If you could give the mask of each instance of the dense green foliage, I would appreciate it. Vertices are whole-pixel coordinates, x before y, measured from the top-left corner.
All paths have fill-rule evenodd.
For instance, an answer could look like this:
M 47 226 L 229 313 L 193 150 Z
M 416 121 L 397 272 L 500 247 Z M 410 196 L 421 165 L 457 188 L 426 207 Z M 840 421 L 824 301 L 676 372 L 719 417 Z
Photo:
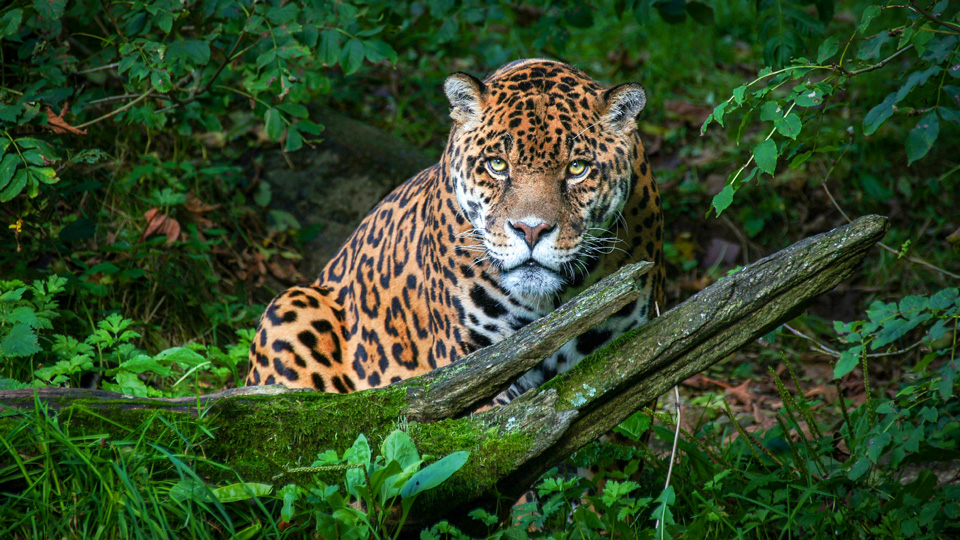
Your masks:
M 640 442 L 654 415 L 653 441 L 629 447 L 593 444 L 537 485 L 538 501 L 516 508 L 508 525 L 480 509 L 469 516 L 494 536 L 719 538 L 799 536 L 941 538 L 959 533 L 958 480 L 933 473 L 960 458 L 960 411 L 957 404 L 960 239 L 957 137 L 960 130 L 960 28 L 956 2 L 835 5 L 831 0 L 764 0 L 721 3 L 675 0 L 510 3 L 467 0 L 295 2 L 236 0 L 146 0 L 134 3 L 85 0 L 13 0 L 0 7 L 0 340 L 0 389 L 36 386 L 85 386 L 141 396 L 180 396 L 240 385 L 253 326 L 274 280 L 290 281 L 300 246 L 318 233 L 271 206 L 272 188 L 258 173 L 264 152 L 310 152 L 324 137 L 313 107 L 332 106 L 438 153 L 448 125 L 439 86 L 450 71 L 485 72 L 515 58 L 541 56 L 568 60 L 604 82 L 641 81 L 651 100 L 639 123 L 663 188 L 672 302 L 698 283 L 721 278 L 733 263 L 705 262 L 696 232 L 729 228 L 744 262 L 859 213 L 890 214 L 893 228 L 842 312 L 807 317 L 728 370 L 774 386 L 782 404 L 772 428 L 748 431 L 725 397 L 707 393 L 691 401 L 701 420 L 681 425 L 680 458 L 665 489 L 674 418 L 641 412 L 617 431 Z M 339 486 L 298 474 L 293 483 L 208 485 L 200 471 L 220 466 L 203 458 L 202 446 L 214 436 L 203 424 L 173 425 L 159 414 L 118 441 L 71 434 L 69 420 L 39 405 L 32 413 L 0 411 L 0 537 L 297 537 L 308 531 L 324 537 L 385 538 L 396 532 L 386 518 L 398 496 L 400 513 L 411 508 L 402 486 L 419 470 L 452 473 L 459 453 L 425 467 L 401 430 L 380 441 L 358 440 L 348 455 L 319 455 L 314 468 L 345 468 Z M 801 373 L 813 340 L 813 353 L 833 361 L 831 381 L 808 381 Z M 837 386 L 836 403 L 805 395 L 802 387 L 820 382 Z M 422 533 L 424 538 L 464 537 L 456 526 L 443 522 Z M 610 464 L 600 479 L 579 479 L 571 467 Z M 178 446 L 155 444 L 163 434 Z M 791 377 L 770 369 L 780 362 Z

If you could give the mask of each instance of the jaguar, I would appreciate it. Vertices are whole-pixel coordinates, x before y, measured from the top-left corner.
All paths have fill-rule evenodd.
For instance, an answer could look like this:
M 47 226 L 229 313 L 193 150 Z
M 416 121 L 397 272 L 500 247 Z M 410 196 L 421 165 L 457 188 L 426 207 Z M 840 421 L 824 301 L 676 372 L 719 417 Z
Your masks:
M 453 124 L 440 161 L 397 187 L 366 216 L 312 284 L 287 288 L 266 307 L 251 345 L 247 385 L 281 384 L 290 387 L 344 393 L 391 384 L 445 366 L 478 349 L 494 343 L 549 312 L 602 277 L 628 263 L 646 260 L 656 263 L 652 271 L 640 278 L 640 297 L 604 322 L 573 340 L 525 374 L 500 397 L 505 402 L 572 366 L 580 359 L 651 317 L 664 292 L 661 200 L 638 129 L 638 116 L 646 104 L 646 93 L 639 83 L 626 83 L 606 89 L 573 66 L 545 59 L 525 59 L 504 65 L 481 80 L 465 73 L 453 73 L 443 83 Z

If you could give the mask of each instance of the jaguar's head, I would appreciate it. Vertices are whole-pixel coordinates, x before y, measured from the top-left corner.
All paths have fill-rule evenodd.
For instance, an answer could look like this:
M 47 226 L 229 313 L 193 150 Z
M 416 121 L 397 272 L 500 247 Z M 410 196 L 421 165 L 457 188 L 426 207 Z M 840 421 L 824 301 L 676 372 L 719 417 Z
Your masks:
M 455 123 L 445 153 L 460 209 L 473 226 L 472 238 L 485 249 L 484 255 L 500 270 L 501 284 L 509 293 L 526 297 L 553 296 L 575 280 L 601 252 L 618 248 L 612 231 L 634 183 L 632 162 L 642 151 L 635 120 L 647 101 L 641 85 L 629 82 L 606 91 L 576 68 L 548 60 L 525 60 L 506 65 L 482 81 L 461 72 L 447 78 L 445 88 Z

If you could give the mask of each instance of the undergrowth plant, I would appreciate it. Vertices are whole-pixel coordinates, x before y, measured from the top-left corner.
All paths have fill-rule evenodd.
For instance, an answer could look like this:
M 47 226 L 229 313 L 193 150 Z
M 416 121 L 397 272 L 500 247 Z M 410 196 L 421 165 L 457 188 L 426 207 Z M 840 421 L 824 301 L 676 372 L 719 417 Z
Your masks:
M 141 335 L 133 329 L 135 322 L 116 313 L 98 321 L 95 330 L 82 341 L 68 335 L 45 332 L 54 328 L 53 321 L 59 316 L 57 296 L 64 292 L 65 278 L 52 276 L 45 281 L 36 280 L 30 287 L 19 281 L 0 281 L 0 389 L 23 388 L 34 386 L 62 386 L 79 387 L 87 385 L 138 397 L 149 397 L 192 395 L 207 388 L 220 388 L 230 381 L 239 380 L 238 366 L 245 362 L 253 329 L 237 330 L 238 343 L 224 351 L 218 347 L 198 344 L 168 348 L 152 356 L 134 344 Z

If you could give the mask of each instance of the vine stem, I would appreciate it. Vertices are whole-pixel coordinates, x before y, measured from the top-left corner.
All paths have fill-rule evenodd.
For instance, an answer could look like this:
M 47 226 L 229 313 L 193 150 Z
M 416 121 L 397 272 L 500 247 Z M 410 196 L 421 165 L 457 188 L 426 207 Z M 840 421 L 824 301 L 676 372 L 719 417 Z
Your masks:
M 82 129 L 89 126 L 110 118 L 131 108 L 151 95 L 149 90 L 132 101 L 123 106 L 100 117 L 75 127 L 78 129 Z

